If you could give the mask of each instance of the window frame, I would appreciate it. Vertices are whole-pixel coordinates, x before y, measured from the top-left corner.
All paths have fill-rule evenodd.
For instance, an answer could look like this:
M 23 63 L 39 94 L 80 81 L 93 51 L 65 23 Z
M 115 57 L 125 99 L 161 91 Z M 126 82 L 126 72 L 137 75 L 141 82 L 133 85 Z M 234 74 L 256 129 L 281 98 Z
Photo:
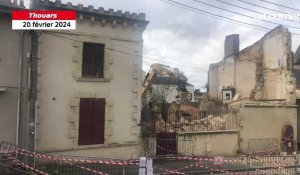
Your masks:
M 104 73 L 105 65 L 105 44 L 103 43 L 87 42 L 83 42 L 82 53 L 82 58 L 81 73 L 81 77 L 84 78 L 103 78 L 105 77 Z M 97 51 L 97 47 L 101 47 L 101 51 Z M 97 61 L 99 61 L 99 65 L 96 65 Z M 100 60 L 97 60 L 97 57 L 99 57 Z M 97 68 L 98 70 L 98 76 L 97 73 Z M 88 61 L 89 59 L 89 63 L 87 63 Z M 97 54 L 98 54 L 100 55 L 97 56 Z M 85 67 L 89 66 L 88 67 L 88 68 Z M 90 51 L 93 50 L 92 52 Z M 101 53 L 97 53 L 98 52 L 99 52 Z M 89 72 L 91 73 L 86 73 Z

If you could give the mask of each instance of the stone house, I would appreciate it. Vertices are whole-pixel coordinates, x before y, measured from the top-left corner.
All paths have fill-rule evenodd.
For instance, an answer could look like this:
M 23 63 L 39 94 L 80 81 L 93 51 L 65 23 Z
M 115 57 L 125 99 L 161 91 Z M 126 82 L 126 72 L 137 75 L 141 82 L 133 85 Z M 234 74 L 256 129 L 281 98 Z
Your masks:
M 281 151 L 285 151 L 289 153 L 296 151 L 297 141 L 297 121 L 296 88 L 295 79 L 293 73 L 293 53 L 291 50 L 291 35 L 286 27 L 278 26 L 252 45 L 240 51 L 239 50 L 239 36 L 236 34 L 227 36 L 225 40 L 225 55 L 223 60 L 217 63 L 210 65 L 208 75 L 209 86 L 208 91 L 211 99 L 220 100 L 237 110 L 237 144 L 233 147 L 232 151 L 239 151 L 243 152 L 269 150 L 275 147 Z M 270 140 L 274 141 L 272 147 L 264 148 L 254 148 L 250 145 L 266 145 Z
M 139 127 L 141 106 L 141 97 L 140 93 L 142 78 L 142 54 L 143 42 L 142 35 L 148 23 L 145 19 L 145 14 L 124 12 L 120 10 L 114 11 L 113 9 L 105 10 L 101 7 L 96 9 L 92 6 L 85 7 L 81 4 L 75 5 L 71 3 L 64 4 L 59 0 L 54 1 L 45 0 L 41 1 L 32 1 L 32 9 L 61 10 L 75 10 L 77 14 L 76 30 L 64 31 L 36 31 L 31 33 L 31 49 L 30 56 L 35 62 L 28 71 L 37 70 L 31 74 L 30 84 L 32 84 L 35 96 L 29 106 L 28 123 L 28 130 L 24 132 L 28 135 L 27 146 L 45 152 L 60 154 L 126 158 L 137 157 L 140 147 L 140 131 Z

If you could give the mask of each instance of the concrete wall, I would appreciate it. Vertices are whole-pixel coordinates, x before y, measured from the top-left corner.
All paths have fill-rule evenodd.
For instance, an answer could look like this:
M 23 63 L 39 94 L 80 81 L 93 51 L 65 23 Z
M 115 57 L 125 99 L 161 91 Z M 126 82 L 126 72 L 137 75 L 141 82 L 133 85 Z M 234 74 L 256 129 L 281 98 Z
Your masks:
M 221 99 L 222 97 L 221 91 L 223 87 L 234 86 L 235 83 L 234 78 L 234 60 L 235 56 L 233 55 L 231 55 L 223 61 L 210 67 L 209 72 L 209 93 L 211 98 L 216 99 Z
M 97 22 L 92 24 L 89 20 L 81 21 L 77 25 L 77 30 L 69 32 L 42 32 L 38 42 L 42 42 L 39 47 L 39 62 L 38 91 L 37 120 L 38 124 L 37 129 L 37 146 L 38 150 L 73 150 L 75 154 L 84 153 L 81 148 L 87 149 L 91 148 L 93 156 L 103 156 L 95 150 L 95 145 L 90 146 L 78 146 L 79 108 L 79 102 L 80 98 L 106 98 L 105 129 L 105 145 L 118 146 L 122 144 L 135 143 L 139 142 L 139 128 L 141 104 L 140 94 L 142 73 L 142 35 L 143 29 L 131 26 L 126 27 L 118 25 L 113 27 L 109 22 L 103 25 Z M 104 78 L 94 79 L 81 78 L 82 50 L 83 42 L 105 43 Z M 121 154 L 113 154 L 113 150 L 111 156 L 121 157 Z M 104 145 L 96 145 L 101 149 Z M 130 154 L 125 151 L 124 154 Z
M 280 144 L 281 142 L 282 134 L 282 130 L 284 125 L 289 124 L 293 126 L 294 132 L 294 139 L 297 139 L 297 106 L 286 106 L 278 107 L 270 105 L 253 105 L 251 106 L 247 106 L 240 109 L 238 114 L 239 122 L 239 126 L 240 148 L 242 152 L 247 152 L 249 138 L 250 139 L 276 138 L 277 138 Z
M 1 17 L 0 22 L 1 26 L 0 35 L 0 40 L 2 44 L 0 46 L 0 87 L 6 89 L 6 91 L 0 93 L 0 142 L 4 141 L 16 144 L 17 116 L 18 92 L 19 61 L 21 52 L 20 51 L 20 32 L 12 30 L 11 21 L 11 14 L 6 14 L 0 13 Z M 28 105 L 27 94 L 27 60 L 26 55 L 29 50 L 28 32 L 24 32 L 24 45 L 22 49 L 24 53 L 23 57 L 22 74 L 21 95 L 20 102 L 21 100 L 20 111 L 20 125 L 21 127 L 20 132 L 25 135 L 20 135 L 19 139 L 19 143 L 23 146 L 25 146 L 26 129 L 27 103 Z
M 281 31 L 275 31 L 269 34 L 264 38 L 263 43 L 264 66 L 265 69 L 269 69 L 284 68 L 288 66 L 287 62 L 289 61 L 287 60 L 289 52 L 287 52 L 290 46 L 290 39 L 289 34 L 287 29 L 285 29 Z
M 256 72 L 256 63 L 257 62 L 249 60 L 251 61 L 244 61 L 236 63 L 236 70 L 235 79 L 236 83 L 235 86 L 236 90 L 236 94 L 239 94 L 241 98 L 242 97 L 248 97 L 253 89 L 253 88 L 255 85 L 256 80 L 255 76 Z M 245 71 L 246 70 L 248 71 Z
M 290 65 L 292 61 L 291 56 L 291 40 L 287 28 L 280 33 L 276 32 L 271 33 L 264 39 L 263 44 L 264 66 L 264 79 L 265 85 L 263 91 L 264 99 L 287 99 L 289 91 L 288 88 L 289 85 L 294 85 L 290 77 L 292 77 L 291 73 L 291 69 Z
M 234 155 L 237 153 L 238 147 L 238 135 L 237 131 L 223 131 L 221 132 L 214 132 L 192 133 L 185 133 L 180 134 L 177 136 L 178 140 L 192 140 L 195 147 L 194 150 L 194 154 L 197 155 Z

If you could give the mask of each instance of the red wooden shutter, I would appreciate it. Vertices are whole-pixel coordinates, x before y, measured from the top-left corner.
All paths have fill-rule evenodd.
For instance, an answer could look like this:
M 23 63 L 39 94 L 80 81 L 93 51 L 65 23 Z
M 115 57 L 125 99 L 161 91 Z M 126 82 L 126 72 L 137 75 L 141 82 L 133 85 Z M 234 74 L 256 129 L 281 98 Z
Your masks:
M 101 99 L 95 99 L 94 104 L 94 115 L 93 130 L 93 134 L 94 134 L 93 138 L 94 144 L 102 144 L 104 143 L 104 139 L 105 121 L 105 99 L 103 98 L 99 98 Z
M 81 98 L 80 101 L 79 133 L 78 145 L 104 144 L 105 117 L 105 99 L 103 98 L 98 99 L 88 98 Z
M 94 100 L 89 98 L 81 98 L 80 101 L 80 111 L 79 116 L 80 114 L 79 121 L 79 132 L 78 145 L 87 145 L 92 144 L 93 140 L 93 128 L 91 127 L 93 120 L 93 115 L 94 117 L 93 110 L 93 106 Z

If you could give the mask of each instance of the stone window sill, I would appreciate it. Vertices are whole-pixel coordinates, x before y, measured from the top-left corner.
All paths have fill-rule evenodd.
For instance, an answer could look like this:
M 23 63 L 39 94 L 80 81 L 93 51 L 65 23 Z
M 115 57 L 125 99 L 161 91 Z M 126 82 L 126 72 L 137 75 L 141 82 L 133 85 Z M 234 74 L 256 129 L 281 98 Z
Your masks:
M 108 82 L 111 80 L 107 78 L 99 78 L 85 77 L 79 77 L 81 78 L 76 78 L 77 81 L 90 82 Z

